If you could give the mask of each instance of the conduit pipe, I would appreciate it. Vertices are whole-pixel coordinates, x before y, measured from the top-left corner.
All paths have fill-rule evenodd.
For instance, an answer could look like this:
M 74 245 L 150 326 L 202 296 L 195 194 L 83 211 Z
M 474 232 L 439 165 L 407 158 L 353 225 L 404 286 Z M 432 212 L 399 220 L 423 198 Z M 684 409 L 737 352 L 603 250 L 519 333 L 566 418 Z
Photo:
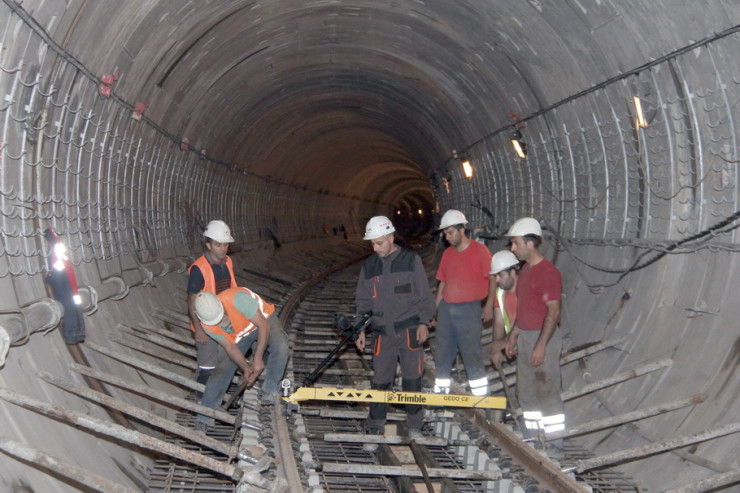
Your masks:
M 0 313 L 0 367 L 4 366 L 10 346 L 25 343 L 32 333 L 39 331 L 52 329 L 59 325 L 63 314 L 63 308 L 60 302 L 50 298 L 44 298 L 39 301 L 16 311 Z
M 84 313 L 91 315 L 97 311 L 99 302 L 109 299 L 118 300 L 122 299 L 128 295 L 129 289 L 124 280 L 120 276 L 115 276 L 105 280 L 99 285 L 95 287 L 91 286 L 86 286 L 80 287 L 78 291 L 81 298 L 81 308 Z
M 138 265 L 137 268 L 125 270 L 122 274 L 126 285 L 130 287 L 149 284 L 155 286 L 154 277 L 161 277 L 172 271 L 180 273 L 184 272 L 190 264 L 183 259 L 175 258 L 177 259 L 157 260 Z

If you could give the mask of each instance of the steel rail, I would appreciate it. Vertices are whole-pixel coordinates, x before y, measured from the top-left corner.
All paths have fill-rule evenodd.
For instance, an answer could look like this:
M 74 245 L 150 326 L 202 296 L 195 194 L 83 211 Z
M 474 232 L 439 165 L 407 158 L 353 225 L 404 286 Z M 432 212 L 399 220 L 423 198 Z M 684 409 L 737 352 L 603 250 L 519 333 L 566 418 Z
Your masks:
M 280 464 L 285 476 L 284 479 L 288 482 L 289 491 L 294 492 L 302 491 L 303 487 L 295 458 L 291 440 L 291 434 L 284 412 L 274 412 L 272 422 L 277 438 L 277 449 L 275 453 L 280 459 Z M 365 256 L 363 256 L 346 260 L 323 271 L 304 283 L 294 292 L 283 306 L 279 318 L 283 325 L 286 326 L 296 307 L 310 290 L 319 282 L 334 273 L 355 263 Z M 277 406 L 278 411 L 284 411 L 284 405 L 281 401 Z
M 481 431 L 487 435 L 505 450 L 516 461 L 532 475 L 545 485 L 548 490 L 555 492 L 568 493 L 590 491 L 580 483 L 561 471 L 552 461 L 542 455 L 536 450 L 522 441 L 516 434 L 503 425 L 496 422 L 486 420 L 484 413 L 478 410 L 470 409 L 464 409 L 457 412 L 463 415 Z

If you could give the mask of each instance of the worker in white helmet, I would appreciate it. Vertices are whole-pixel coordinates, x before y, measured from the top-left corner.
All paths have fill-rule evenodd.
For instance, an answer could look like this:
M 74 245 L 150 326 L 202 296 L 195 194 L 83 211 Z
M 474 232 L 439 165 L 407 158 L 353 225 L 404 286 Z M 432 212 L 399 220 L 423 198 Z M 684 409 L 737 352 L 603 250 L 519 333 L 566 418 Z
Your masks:
M 467 234 L 467 220 L 463 213 L 457 210 L 448 210 L 442 217 L 440 227 L 450 245 L 443 253 L 436 276 L 439 283 L 436 296 L 437 314 L 435 345 L 435 362 L 436 373 L 434 391 L 440 393 L 450 393 L 452 367 L 459 349 L 462 357 L 472 395 L 488 396 L 488 384 L 481 344 L 483 322 L 492 320 L 496 280 L 489 276 L 492 255 L 486 246 L 470 238 Z
M 267 302 L 258 295 L 245 287 L 236 287 L 226 289 L 216 296 L 213 292 L 203 291 L 197 294 L 193 304 L 197 317 L 208 337 L 216 342 L 219 350 L 210 377 L 206 383 L 201 402 L 203 406 L 218 409 L 237 369 L 241 370 L 247 385 L 251 386 L 264 371 L 261 400 L 265 405 L 274 402 L 277 397 L 289 354 L 288 342 L 274 305 Z M 204 432 L 214 419 L 199 414 L 196 420 L 196 430 Z M 251 366 L 246 360 L 245 355 L 254 345 Z
M 491 346 L 491 360 L 495 367 L 499 368 L 505 356 L 504 352 L 508 335 L 516 321 L 517 309 L 516 286 L 521 263 L 510 250 L 501 250 L 493 255 L 491 262 L 491 269 L 489 274 L 494 277 L 497 285 L 494 304 L 493 340 Z
M 209 223 L 204 232 L 206 252 L 190 266 L 187 290 L 189 315 L 196 344 L 198 369 L 196 375 L 196 380 L 205 385 L 217 361 L 219 345 L 212 339 L 207 336 L 195 312 L 194 303 L 196 295 L 202 291 L 206 291 L 217 294 L 229 288 L 237 286 L 231 258 L 228 256 L 229 246 L 234 240 L 229 227 L 224 221 L 214 220 Z
M 394 241 L 395 228 L 386 216 L 376 216 L 369 220 L 366 227 L 364 239 L 370 241 L 375 253 L 367 258 L 362 267 L 356 289 L 356 306 L 359 314 L 372 310 L 373 358 L 374 374 L 371 381 L 371 388 L 381 390 L 392 390 L 398 363 L 401 367 L 403 391 L 421 392 L 424 367 L 424 344 L 429 334 L 429 326 L 434 314 L 434 300 L 421 259 L 418 254 L 397 245 Z M 370 434 L 383 434 L 388 404 L 371 403 L 365 431 Z M 410 436 L 420 436 L 423 423 L 423 407 L 416 405 L 406 405 L 407 423 Z M 364 351 L 366 340 L 365 332 L 361 331 L 355 344 L 359 350 Z M 367 446 L 365 450 L 373 450 L 372 444 Z
M 542 253 L 539 248 L 542 240 L 542 230 L 538 221 L 530 216 L 516 221 L 505 235 L 511 238 L 511 252 L 523 263 L 516 285 L 517 301 L 517 318 L 506 343 L 505 354 L 511 358 L 518 349 L 517 370 L 517 393 L 524 420 L 524 432 L 526 436 L 535 437 L 543 430 L 545 434 L 564 430 L 565 426 L 564 404 L 561 395 L 561 376 L 559 359 L 562 347 L 560 331 L 556 330 L 560 320 L 561 306 L 562 274 Z M 562 439 L 553 443 L 557 447 L 562 447 Z

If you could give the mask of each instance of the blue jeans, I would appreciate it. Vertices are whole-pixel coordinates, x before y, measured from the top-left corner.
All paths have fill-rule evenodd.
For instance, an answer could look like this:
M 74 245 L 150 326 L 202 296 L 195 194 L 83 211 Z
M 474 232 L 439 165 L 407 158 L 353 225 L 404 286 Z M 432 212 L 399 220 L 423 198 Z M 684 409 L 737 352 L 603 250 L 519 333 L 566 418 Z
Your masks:
M 484 363 L 482 355 L 482 307 L 480 301 L 461 303 L 448 303 L 441 299 L 438 311 L 438 320 L 435 338 L 435 352 L 436 378 L 451 378 L 452 367 L 459 349 L 466 371 L 469 380 L 476 380 L 486 376 Z
M 265 369 L 263 376 L 262 390 L 266 393 L 276 394 L 280 388 L 280 382 L 283 377 L 289 354 L 288 340 L 277 314 L 273 313 L 268 320 L 271 327 L 267 349 L 265 353 Z M 214 409 L 218 409 L 237 369 L 237 365 L 231 360 L 223 348 L 219 344 L 217 362 L 208 379 L 201 401 L 201 405 Z M 243 337 L 236 345 L 245 355 L 257 340 L 258 329 Z M 214 420 L 200 414 L 196 420 L 211 424 Z

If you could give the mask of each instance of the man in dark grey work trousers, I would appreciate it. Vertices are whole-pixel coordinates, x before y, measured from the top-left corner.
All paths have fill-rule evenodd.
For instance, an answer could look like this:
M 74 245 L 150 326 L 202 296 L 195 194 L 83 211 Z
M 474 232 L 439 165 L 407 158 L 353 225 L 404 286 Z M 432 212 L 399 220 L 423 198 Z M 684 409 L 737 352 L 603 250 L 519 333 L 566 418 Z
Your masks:
M 356 291 L 356 306 L 359 314 L 373 310 L 372 329 L 374 335 L 373 350 L 373 365 L 374 375 L 371 382 L 372 388 L 378 390 L 391 390 L 395 378 L 397 363 L 401 364 L 403 391 L 421 392 L 424 367 L 424 355 L 423 346 L 429 335 L 429 324 L 435 313 L 435 304 L 421 260 L 417 254 L 394 244 L 394 226 L 387 217 L 377 216 L 370 219 L 367 224 L 364 239 L 371 241 L 375 253 L 366 259 L 361 270 Z M 383 434 L 388 404 L 371 403 L 365 431 L 370 434 Z M 423 406 L 406 405 L 407 421 L 410 436 L 420 436 L 423 423 Z M 363 330 L 356 341 L 357 348 L 364 351 L 366 336 Z

